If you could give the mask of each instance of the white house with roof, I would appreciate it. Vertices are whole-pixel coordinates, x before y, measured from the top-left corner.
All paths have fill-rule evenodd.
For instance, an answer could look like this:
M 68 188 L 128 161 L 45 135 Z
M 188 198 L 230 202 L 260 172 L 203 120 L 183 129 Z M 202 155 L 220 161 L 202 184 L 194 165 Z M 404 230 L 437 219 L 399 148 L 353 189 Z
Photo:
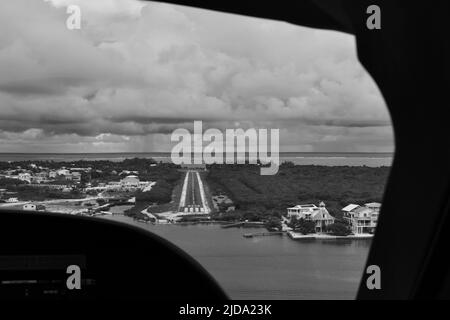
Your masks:
M 378 221 L 379 211 L 381 207 L 381 203 L 377 203 L 368 203 L 362 206 L 356 204 L 352 204 L 348 205 L 342 209 L 343 214 L 343 218 L 351 225 L 352 232 L 356 234 L 370 234 L 375 232 L 376 226 Z
M 64 176 L 66 180 L 78 182 L 82 181 L 81 180 L 81 173 L 79 172 L 72 172 Z
M 66 176 L 70 174 L 70 171 L 67 169 L 62 168 L 64 169 L 60 169 L 56 171 L 57 173 L 57 175 L 62 176 Z
M 364 204 L 364 206 L 373 210 L 377 212 L 379 212 L 381 207 L 381 203 L 373 202 L 372 203 L 368 203 Z
M 137 175 L 130 175 L 128 176 L 127 176 L 120 181 L 121 186 L 126 187 L 133 187 L 137 188 L 140 187 L 140 181 Z
M 26 181 L 30 183 L 32 178 L 31 174 L 27 172 L 22 172 L 24 173 L 19 173 L 18 178 L 18 179 L 22 181 Z
M 325 206 L 325 202 L 320 202 L 319 207 L 314 204 L 309 204 L 297 205 L 293 207 L 287 209 L 287 214 L 289 219 L 295 217 L 298 219 L 313 220 L 316 224 L 316 232 L 325 232 L 328 225 L 333 224 L 335 220 L 333 216 L 329 213 Z

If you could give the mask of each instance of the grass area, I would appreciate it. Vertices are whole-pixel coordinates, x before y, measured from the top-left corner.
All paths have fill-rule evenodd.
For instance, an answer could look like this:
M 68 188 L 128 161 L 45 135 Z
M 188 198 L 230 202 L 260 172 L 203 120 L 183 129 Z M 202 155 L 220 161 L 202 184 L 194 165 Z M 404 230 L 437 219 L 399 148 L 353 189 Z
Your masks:
M 199 172 L 201 180 L 202 180 L 206 199 L 208 205 L 212 213 L 216 212 L 212 201 L 212 193 L 210 187 L 207 182 L 207 172 L 202 171 L 200 172 Z

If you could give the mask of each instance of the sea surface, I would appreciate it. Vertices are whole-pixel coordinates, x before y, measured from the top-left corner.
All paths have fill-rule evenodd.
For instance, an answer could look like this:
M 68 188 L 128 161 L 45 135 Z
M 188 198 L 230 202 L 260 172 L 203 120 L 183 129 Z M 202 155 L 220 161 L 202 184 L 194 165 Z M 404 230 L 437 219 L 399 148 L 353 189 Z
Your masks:
M 105 217 L 105 218 L 135 225 L 154 233 L 170 241 L 185 251 L 193 257 L 213 276 L 232 299 L 353 299 L 356 294 L 370 246 L 372 240 L 359 240 L 295 241 L 286 236 L 271 236 L 248 238 L 243 237 L 244 233 L 259 232 L 263 229 L 235 228 L 224 229 L 217 225 L 154 225 L 137 222 L 130 218 L 119 215 Z
M 337 166 L 367 166 L 372 167 L 391 166 L 393 155 L 392 153 L 328 153 L 280 152 L 280 162 L 290 161 L 298 165 L 314 165 Z M 152 158 L 157 161 L 167 162 L 171 162 L 170 153 L 151 152 L 149 153 L 77 153 L 73 154 L 67 153 L 63 154 L 59 153 L 0 153 L 0 161 L 24 161 L 28 160 L 32 161 L 40 160 L 65 161 L 67 162 L 81 160 L 99 160 L 122 161 L 128 158 Z

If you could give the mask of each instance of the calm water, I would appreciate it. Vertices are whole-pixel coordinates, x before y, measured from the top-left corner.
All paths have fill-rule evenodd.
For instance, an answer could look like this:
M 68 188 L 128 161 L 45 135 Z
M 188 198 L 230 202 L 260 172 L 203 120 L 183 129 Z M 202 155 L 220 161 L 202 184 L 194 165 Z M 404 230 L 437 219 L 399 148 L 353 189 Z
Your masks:
M 390 166 L 392 162 L 392 153 L 324 153 L 282 152 L 280 155 L 280 161 L 290 161 L 298 165 L 315 165 L 338 166 L 361 166 L 365 165 L 371 167 Z M 0 153 L 0 161 L 44 160 L 63 161 L 92 160 L 99 160 L 122 161 L 127 158 L 152 158 L 157 161 L 170 162 L 170 153 L 95 153 L 59 154 L 55 153 L 39 154 L 34 153 L 29 154 L 23 153 Z
M 186 251 L 204 266 L 220 284 L 232 299 L 351 299 L 355 297 L 359 282 L 370 245 L 370 240 L 342 241 L 310 241 L 306 242 L 294 241 L 285 236 L 275 236 L 246 239 L 241 235 L 253 231 L 249 229 L 224 229 L 216 225 L 192 225 L 188 226 L 170 225 L 151 225 L 135 222 L 129 218 L 117 215 L 106 218 L 133 224 L 146 229 L 167 239 Z

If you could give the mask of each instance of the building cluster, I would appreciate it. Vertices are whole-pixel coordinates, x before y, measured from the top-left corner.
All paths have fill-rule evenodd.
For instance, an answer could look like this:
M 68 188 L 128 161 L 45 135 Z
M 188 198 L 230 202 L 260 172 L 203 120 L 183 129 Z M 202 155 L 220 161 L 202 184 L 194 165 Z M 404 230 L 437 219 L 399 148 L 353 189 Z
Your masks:
M 343 218 L 348 224 L 353 234 L 357 235 L 374 233 L 378 220 L 378 215 L 382 204 L 374 202 L 365 204 L 363 206 L 356 204 L 350 204 L 342 209 L 343 214 Z M 314 204 L 307 204 L 297 205 L 287 209 L 287 213 L 288 219 L 292 219 L 294 217 L 298 219 L 303 219 L 313 221 L 315 222 L 315 229 L 318 234 L 326 231 L 326 227 L 334 223 L 335 219 L 327 210 L 324 203 L 322 202 L 317 206 Z
M 125 177 L 119 181 L 111 181 L 107 183 L 106 182 L 102 183 L 98 183 L 98 186 L 93 187 L 88 184 L 85 190 L 86 192 L 93 191 L 133 191 L 140 190 L 144 192 L 150 191 L 153 186 L 156 182 L 148 181 L 140 181 L 139 177 L 135 175 L 130 175 Z
M 26 167 L 13 167 L 0 171 L 0 179 L 15 179 L 27 183 L 27 185 L 38 188 L 42 187 L 63 192 L 69 192 L 76 190 L 83 192 L 87 192 L 91 191 L 95 192 L 110 191 L 123 192 L 140 190 L 145 191 L 150 191 L 155 182 L 147 181 L 140 181 L 138 176 L 139 172 L 125 170 L 121 172 L 112 171 L 111 173 L 118 176 L 119 181 L 96 181 L 92 185 L 90 182 L 82 183 L 82 174 L 101 173 L 103 171 L 90 168 L 63 167 L 56 169 L 51 169 L 47 167 L 38 166 L 34 164 L 31 164 Z M 14 203 L 18 202 L 18 192 L 5 189 L 0 189 L 0 198 L 1 202 Z M 28 208 L 24 210 L 32 210 Z
M 63 167 L 59 169 L 55 170 L 44 167 L 38 166 L 32 164 L 27 168 L 17 167 L 17 168 L 5 170 L 0 173 L 0 177 L 4 178 L 15 179 L 26 182 L 30 184 L 44 184 L 50 183 L 56 181 L 64 181 L 77 183 L 81 182 L 82 172 L 89 172 L 93 169 L 89 168 L 67 168 Z

